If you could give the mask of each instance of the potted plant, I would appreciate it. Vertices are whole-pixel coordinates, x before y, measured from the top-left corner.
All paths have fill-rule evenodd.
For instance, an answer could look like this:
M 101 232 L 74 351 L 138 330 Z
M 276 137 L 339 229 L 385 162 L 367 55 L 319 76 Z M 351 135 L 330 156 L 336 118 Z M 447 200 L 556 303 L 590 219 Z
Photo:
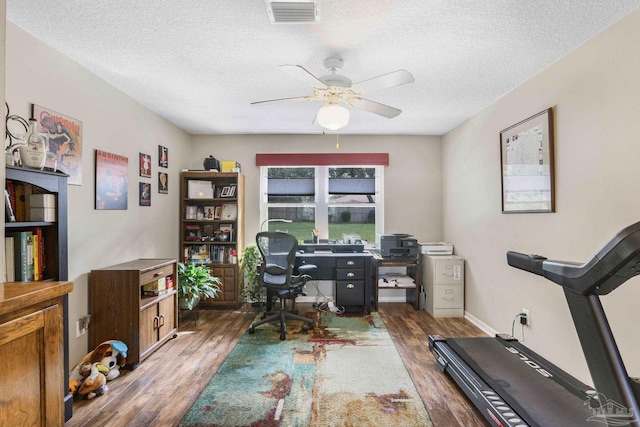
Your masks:
M 178 304 L 180 308 L 191 310 L 204 298 L 214 298 L 220 292 L 221 279 L 211 276 L 209 268 L 204 265 L 178 263 Z
M 245 281 L 244 292 L 245 296 L 255 305 L 259 305 L 263 299 L 264 293 L 263 287 L 259 285 L 259 269 L 262 259 L 257 244 L 253 243 L 245 247 L 240 260 L 240 267 L 244 274 Z

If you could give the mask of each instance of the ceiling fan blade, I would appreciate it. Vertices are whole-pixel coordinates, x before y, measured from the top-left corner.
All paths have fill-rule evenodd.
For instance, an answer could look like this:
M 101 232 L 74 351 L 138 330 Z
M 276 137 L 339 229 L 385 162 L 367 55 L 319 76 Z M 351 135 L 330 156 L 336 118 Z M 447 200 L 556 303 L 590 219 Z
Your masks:
M 349 105 L 353 107 L 389 118 L 393 118 L 399 115 L 402 111 L 402 110 L 383 104 L 373 101 L 365 99 L 359 98 L 351 98 L 348 103 Z
M 300 101 L 314 100 L 314 98 L 309 96 L 302 96 L 298 97 L 294 97 L 286 98 L 275 99 L 260 101 L 252 102 L 251 105 L 264 105 L 268 104 L 281 102 Z
M 318 78 L 301 66 L 297 65 L 280 65 L 278 68 L 287 73 L 293 77 L 306 84 L 312 87 L 317 88 L 325 88 L 328 86 Z
M 387 88 L 398 86 L 416 81 L 411 73 L 403 69 L 399 70 L 382 75 L 363 81 L 353 84 L 350 88 L 356 93 L 363 94 Z

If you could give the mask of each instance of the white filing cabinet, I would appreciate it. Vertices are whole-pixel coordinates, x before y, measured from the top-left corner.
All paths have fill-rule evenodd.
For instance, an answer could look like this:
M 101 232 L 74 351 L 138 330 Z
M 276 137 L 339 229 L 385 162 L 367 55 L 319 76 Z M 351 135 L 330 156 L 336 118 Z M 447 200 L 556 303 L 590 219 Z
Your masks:
M 421 255 L 422 259 L 423 284 L 425 288 L 426 298 L 426 310 L 434 317 L 462 317 L 464 314 L 464 259 L 454 255 L 449 256 L 447 255 L 433 256 Z

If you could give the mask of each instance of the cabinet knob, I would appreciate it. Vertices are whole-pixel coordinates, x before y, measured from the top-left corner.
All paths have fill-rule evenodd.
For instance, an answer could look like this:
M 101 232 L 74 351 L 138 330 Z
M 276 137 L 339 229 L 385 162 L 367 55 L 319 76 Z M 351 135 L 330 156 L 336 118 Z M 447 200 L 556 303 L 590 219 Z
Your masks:
M 346 288 L 349 289 L 354 289 L 355 287 L 355 285 L 350 283 L 346 285 Z
M 345 263 L 350 266 L 356 265 L 355 264 L 355 262 L 353 260 L 349 260 Z
M 153 327 L 154 329 L 158 329 L 159 325 L 159 317 L 157 316 L 155 316 L 153 320 Z
M 165 325 L 165 317 L 164 315 L 160 315 L 160 322 L 159 326 L 161 327 Z
M 355 274 L 352 272 L 350 272 L 345 275 L 348 277 L 355 277 Z

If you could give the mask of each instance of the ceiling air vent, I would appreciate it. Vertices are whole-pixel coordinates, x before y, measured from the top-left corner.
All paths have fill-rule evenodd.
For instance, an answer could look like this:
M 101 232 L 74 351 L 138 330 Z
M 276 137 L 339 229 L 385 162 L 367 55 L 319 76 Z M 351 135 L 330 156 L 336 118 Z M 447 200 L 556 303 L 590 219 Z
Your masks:
M 320 22 L 320 0 L 290 0 L 292 1 L 283 0 L 279 1 L 265 0 L 266 5 L 269 18 L 272 23 L 282 23 L 295 24 Z

